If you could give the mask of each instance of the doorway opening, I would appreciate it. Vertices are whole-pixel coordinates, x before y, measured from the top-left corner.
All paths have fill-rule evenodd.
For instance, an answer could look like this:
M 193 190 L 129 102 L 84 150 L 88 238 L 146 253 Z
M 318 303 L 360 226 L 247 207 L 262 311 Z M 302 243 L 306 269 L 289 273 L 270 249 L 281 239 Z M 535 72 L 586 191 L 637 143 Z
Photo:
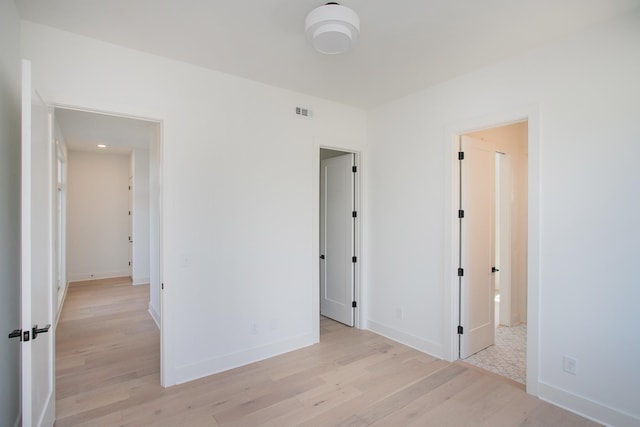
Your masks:
M 459 300 L 458 357 L 467 362 L 509 378 L 522 384 L 526 384 L 526 341 L 528 274 L 527 262 L 528 234 L 528 121 L 522 121 L 508 125 L 467 133 L 460 136 L 458 158 L 460 163 L 459 216 Z
M 358 317 L 359 243 L 359 188 L 358 153 L 333 149 L 320 148 L 319 221 L 319 298 L 320 328 L 321 334 L 340 327 L 336 322 L 349 327 L 358 327 Z
M 129 283 L 133 285 L 143 285 L 135 292 L 148 294 L 148 312 L 162 334 L 161 320 L 161 262 L 160 208 L 161 122 L 116 114 L 97 112 L 57 105 L 54 109 L 54 136 L 65 161 L 59 173 L 63 178 L 64 198 L 59 197 L 59 221 L 64 229 L 56 234 L 58 256 L 64 259 L 63 286 L 58 313 L 62 311 L 69 282 L 83 282 L 83 286 Z

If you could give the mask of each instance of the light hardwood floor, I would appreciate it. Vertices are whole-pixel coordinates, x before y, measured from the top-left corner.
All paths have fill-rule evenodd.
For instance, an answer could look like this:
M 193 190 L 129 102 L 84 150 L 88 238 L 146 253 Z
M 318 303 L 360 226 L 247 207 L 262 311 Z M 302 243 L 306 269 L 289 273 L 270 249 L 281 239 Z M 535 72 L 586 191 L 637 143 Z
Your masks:
M 127 279 L 71 283 L 56 334 L 57 426 L 274 426 L 593 426 L 597 424 L 526 394 L 518 384 L 460 362 L 450 364 L 369 332 L 348 328 L 327 319 L 321 320 L 321 343 L 310 347 L 188 383 L 164 389 L 159 385 L 159 331 L 148 313 L 148 285 L 132 286 Z

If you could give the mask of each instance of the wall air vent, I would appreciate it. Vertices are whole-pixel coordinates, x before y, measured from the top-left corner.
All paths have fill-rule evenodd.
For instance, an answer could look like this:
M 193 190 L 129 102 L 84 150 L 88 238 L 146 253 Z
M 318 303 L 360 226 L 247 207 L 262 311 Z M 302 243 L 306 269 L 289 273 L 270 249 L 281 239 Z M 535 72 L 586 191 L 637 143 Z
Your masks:
M 296 107 L 295 111 L 297 115 L 308 118 L 312 117 L 312 111 L 306 108 L 300 107 Z

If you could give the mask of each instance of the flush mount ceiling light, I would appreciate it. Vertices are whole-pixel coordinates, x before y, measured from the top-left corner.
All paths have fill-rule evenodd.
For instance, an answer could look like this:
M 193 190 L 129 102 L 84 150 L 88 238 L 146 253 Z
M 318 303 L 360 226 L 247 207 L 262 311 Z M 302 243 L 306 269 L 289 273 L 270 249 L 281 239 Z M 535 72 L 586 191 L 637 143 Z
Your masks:
M 307 39 L 311 42 L 315 49 L 320 52 L 326 54 L 338 54 L 343 53 L 349 50 L 357 40 L 359 33 L 360 23 L 359 16 L 351 9 L 334 2 L 330 2 L 313 10 L 307 15 L 305 23 L 305 31 Z

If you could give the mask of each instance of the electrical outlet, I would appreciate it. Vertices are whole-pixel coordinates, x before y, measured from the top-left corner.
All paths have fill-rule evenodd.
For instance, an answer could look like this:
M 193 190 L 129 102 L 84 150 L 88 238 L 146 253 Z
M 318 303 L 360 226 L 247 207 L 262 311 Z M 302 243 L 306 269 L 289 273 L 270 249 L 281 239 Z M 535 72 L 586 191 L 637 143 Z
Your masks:
M 563 370 L 568 373 L 573 375 L 577 375 L 577 361 L 575 358 L 568 356 L 565 355 L 563 358 Z

